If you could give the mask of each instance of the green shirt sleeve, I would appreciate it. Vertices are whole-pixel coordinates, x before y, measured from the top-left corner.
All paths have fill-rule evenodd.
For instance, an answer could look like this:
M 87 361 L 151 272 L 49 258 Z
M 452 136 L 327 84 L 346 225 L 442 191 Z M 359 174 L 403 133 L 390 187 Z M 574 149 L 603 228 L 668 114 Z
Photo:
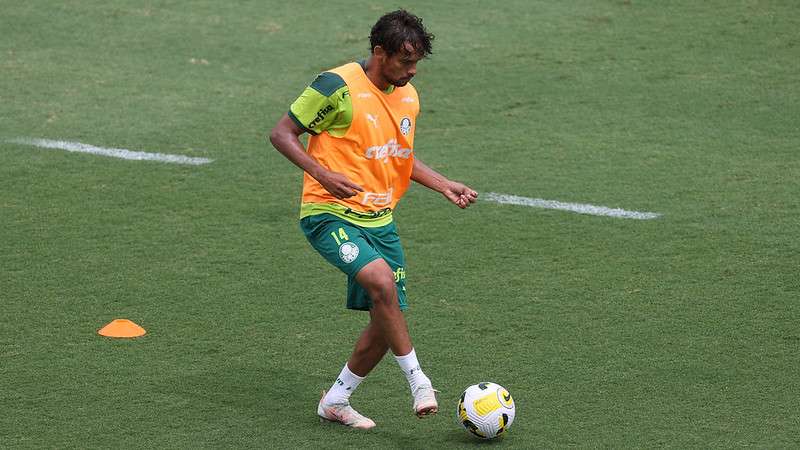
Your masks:
M 303 130 L 314 135 L 326 131 L 335 136 L 344 136 L 352 121 L 352 104 L 349 93 L 349 88 L 339 75 L 329 72 L 324 72 L 315 79 L 291 105 L 288 114 L 293 121 Z

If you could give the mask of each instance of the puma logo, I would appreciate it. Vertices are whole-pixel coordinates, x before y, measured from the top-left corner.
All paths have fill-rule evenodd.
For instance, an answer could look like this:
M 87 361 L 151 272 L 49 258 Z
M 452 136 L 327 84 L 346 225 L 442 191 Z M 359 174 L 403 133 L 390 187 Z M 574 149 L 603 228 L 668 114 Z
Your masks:
M 378 117 L 370 114 L 366 112 L 366 116 L 367 120 L 373 123 L 374 127 L 378 128 Z

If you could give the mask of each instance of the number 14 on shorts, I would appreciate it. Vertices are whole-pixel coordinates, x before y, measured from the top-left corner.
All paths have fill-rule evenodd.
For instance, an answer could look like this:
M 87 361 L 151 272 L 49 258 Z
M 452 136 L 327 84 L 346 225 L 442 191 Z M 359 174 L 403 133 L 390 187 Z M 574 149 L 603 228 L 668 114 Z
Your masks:
M 336 241 L 337 245 L 341 245 L 342 241 L 346 241 L 350 239 L 349 238 L 347 234 L 344 229 L 345 228 L 340 227 L 338 231 L 338 237 L 336 232 L 332 232 L 330 233 L 334 240 Z

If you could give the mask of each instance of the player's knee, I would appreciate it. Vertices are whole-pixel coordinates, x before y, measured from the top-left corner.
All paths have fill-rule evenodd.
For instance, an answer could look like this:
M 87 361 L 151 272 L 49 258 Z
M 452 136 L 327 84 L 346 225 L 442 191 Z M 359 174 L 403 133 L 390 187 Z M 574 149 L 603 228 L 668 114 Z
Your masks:
M 375 278 L 368 291 L 373 302 L 377 306 L 383 306 L 390 305 L 397 302 L 396 297 L 396 288 L 394 278 L 387 276 L 383 276 Z
M 397 297 L 394 273 L 385 261 L 381 259 L 377 259 L 366 266 L 359 273 L 356 278 L 358 282 L 367 292 L 374 306 L 379 307 L 389 306 L 397 302 Z

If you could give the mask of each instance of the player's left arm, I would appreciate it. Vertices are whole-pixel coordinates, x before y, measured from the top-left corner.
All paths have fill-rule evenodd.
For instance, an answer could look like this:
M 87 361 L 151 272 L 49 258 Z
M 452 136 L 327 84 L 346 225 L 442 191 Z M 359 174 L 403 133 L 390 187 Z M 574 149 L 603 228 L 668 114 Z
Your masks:
M 411 177 L 412 180 L 442 194 L 452 203 L 463 209 L 476 202 L 478 193 L 462 183 L 450 180 L 425 164 L 415 156 Z

